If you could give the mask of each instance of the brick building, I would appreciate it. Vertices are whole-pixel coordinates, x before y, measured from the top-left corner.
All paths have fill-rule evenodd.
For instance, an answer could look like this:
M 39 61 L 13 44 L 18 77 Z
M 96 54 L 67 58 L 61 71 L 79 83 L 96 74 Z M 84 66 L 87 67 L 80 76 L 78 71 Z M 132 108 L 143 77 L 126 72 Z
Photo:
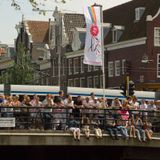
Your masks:
M 104 24 L 104 29 L 106 29 L 105 37 L 104 41 L 105 45 L 105 76 L 106 82 L 105 86 L 108 88 L 119 88 L 120 84 L 124 82 L 126 78 L 126 75 L 129 75 L 130 79 L 134 81 L 138 89 L 160 89 L 160 84 L 159 86 L 160 78 L 160 20 L 159 22 L 160 14 L 160 0 L 133 0 L 123 4 L 104 11 L 103 10 Z M 97 67 L 89 66 L 83 64 L 83 49 L 81 50 L 77 48 L 75 51 L 65 54 L 67 58 L 68 70 L 67 79 L 69 87 L 70 86 L 90 87 L 101 88 L 102 86 L 102 76 L 101 69 Z M 81 34 L 84 30 L 77 28 L 77 31 L 79 36 L 77 42 L 81 42 L 80 38 Z

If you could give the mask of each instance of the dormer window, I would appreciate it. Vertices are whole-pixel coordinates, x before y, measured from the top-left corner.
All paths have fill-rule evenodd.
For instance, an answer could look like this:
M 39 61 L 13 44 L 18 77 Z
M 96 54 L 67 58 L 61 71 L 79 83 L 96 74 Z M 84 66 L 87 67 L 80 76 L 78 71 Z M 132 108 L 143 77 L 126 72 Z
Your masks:
M 75 51 L 81 49 L 83 49 L 85 44 L 85 40 L 86 30 L 85 28 L 80 28 L 76 27 L 73 31 L 73 37 L 72 46 L 72 50 Z
M 139 21 L 141 18 L 145 10 L 145 7 L 137 7 L 139 8 L 135 8 L 135 21 Z
M 106 37 L 109 32 L 111 27 L 112 27 L 111 23 L 104 23 L 102 24 L 103 30 L 103 37 Z
M 118 42 L 118 41 L 120 38 L 123 32 L 124 28 L 124 26 L 114 26 L 112 30 L 112 42 L 114 43 Z
M 118 41 L 118 35 L 117 37 L 118 33 L 117 34 L 118 30 L 117 29 L 113 29 L 112 32 L 112 42 L 114 43 Z

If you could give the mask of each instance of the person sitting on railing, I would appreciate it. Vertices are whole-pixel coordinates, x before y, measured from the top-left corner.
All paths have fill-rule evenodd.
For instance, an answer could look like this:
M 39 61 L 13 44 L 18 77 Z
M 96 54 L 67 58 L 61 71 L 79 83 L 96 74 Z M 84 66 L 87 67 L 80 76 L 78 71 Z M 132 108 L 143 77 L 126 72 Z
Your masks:
M 140 114 L 136 114 L 135 117 L 135 125 L 137 137 L 139 141 L 144 141 L 145 142 L 146 141 L 146 137 L 145 130 L 142 128 L 143 124 L 142 120 L 139 115 Z
M 115 140 L 113 139 L 119 140 L 118 135 L 118 130 L 115 122 L 115 118 L 113 117 L 112 112 L 108 112 L 106 119 L 105 128 L 106 132 L 107 130 L 109 134 L 113 140 Z
M 123 137 L 123 138 L 128 139 L 129 135 L 128 136 L 128 131 L 127 127 L 128 129 L 128 124 L 129 114 L 128 109 L 129 107 L 128 100 L 124 99 L 126 100 L 123 100 L 122 107 L 121 106 L 119 111 L 118 109 L 118 114 L 119 114 L 118 118 L 116 120 L 117 124 L 117 128 L 118 128 Z
M 43 112 L 43 116 L 44 120 L 43 119 L 44 123 L 44 129 L 51 129 L 52 127 L 51 121 L 52 117 L 52 108 L 51 107 L 55 106 L 54 105 L 54 102 L 51 94 L 48 94 L 44 100 L 43 99 L 42 105 L 44 108 Z M 48 108 L 49 106 L 50 108 Z
M 127 121 L 128 121 L 129 115 L 129 110 L 128 112 L 130 105 L 129 107 L 128 100 L 124 99 L 126 100 L 123 100 L 122 107 L 120 107 L 120 110 L 119 108 L 118 113 L 122 120 Z
M 69 114 L 73 113 L 72 112 L 73 107 L 74 109 L 74 102 L 71 95 L 69 94 L 67 94 L 65 99 L 64 100 L 64 105 L 66 109 L 65 110 L 66 114 L 62 114 L 64 115 L 64 123 L 67 123 L 66 122 L 66 121 L 69 116 Z M 64 125 L 64 130 L 65 128 L 65 124 Z
M 101 124 L 105 123 L 104 122 L 105 114 L 105 110 L 107 107 L 105 102 L 105 98 L 100 98 L 98 99 L 99 101 L 97 108 L 96 107 L 97 111 L 95 113 L 95 118 L 98 118 Z
M 132 137 L 136 138 L 136 135 L 135 122 L 133 114 L 130 118 L 129 116 L 128 123 L 128 128 L 127 128 L 129 131 L 129 137 L 132 138 Z
M 90 124 L 91 124 L 88 114 L 86 114 L 82 116 L 82 120 L 81 123 L 82 127 L 82 131 L 83 131 L 87 139 L 89 140 L 90 136 Z
M 73 114 L 70 114 L 69 120 L 68 120 L 67 124 L 69 129 L 73 134 L 74 140 L 76 140 L 80 141 L 80 124 L 79 120 L 75 120 Z
M 58 130 L 65 129 L 66 117 L 66 111 L 64 103 L 65 98 L 64 95 L 64 91 L 62 90 L 59 91 L 59 96 L 55 96 L 54 101 L 55 105 L 53 106 L 55 107 L 53 111 L 54 115 L 53 113 L 54 117 L 53 117 L 54 119 L 54 130 Z
M 100 139 L 98 138 L 102 138 L 102 132 L 101 127 L 100 129 L 101 124 L 99 120 L 100 119 L 97 119 L 95 114 L 93 114 L 91 121 L 91 129 L 93 129 L 95 133 L 96 137 L 96 138 Z
M 146 136 L 148 139 L 149 140 L 153 139 L 152 138 L 153 133 L 152 129 L 152 125 L 150 121 L 149 123 L 147 116 L 143 117 L 143 123 L 142 127 L 146 134 Z
M 116 126 L 118 130 L 119 132 L 120 130 L 120 133 L 124 139 L 128 139 L 129 137 L 128 132 L 128 128 L 127 130 L 128 126 L 128 119 L 122 119 L 122 117 L 119 117 L 119 118 L 115 120 Z

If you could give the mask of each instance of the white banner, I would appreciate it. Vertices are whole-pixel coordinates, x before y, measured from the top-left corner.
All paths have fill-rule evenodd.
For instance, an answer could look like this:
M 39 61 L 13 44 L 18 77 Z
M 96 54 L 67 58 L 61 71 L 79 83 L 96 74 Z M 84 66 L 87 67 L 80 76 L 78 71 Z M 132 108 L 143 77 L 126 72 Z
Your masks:
M 86 37 L 85 44 L 84 55 L 84 59 L 83 63 L 86 64 L 98 66 L 102 66 L 103 65 L 102 58 L 102 45 L 101 47 L 102 41 L 102 31 L 101 27 L 102 23 L 101 16 L 101 7 L 99 6 L 93 6 L 86 8 L 84 15 L 85 15 L 86 25 Z
M 15 118 L 0 118 L 0 127 L 15 127 Z

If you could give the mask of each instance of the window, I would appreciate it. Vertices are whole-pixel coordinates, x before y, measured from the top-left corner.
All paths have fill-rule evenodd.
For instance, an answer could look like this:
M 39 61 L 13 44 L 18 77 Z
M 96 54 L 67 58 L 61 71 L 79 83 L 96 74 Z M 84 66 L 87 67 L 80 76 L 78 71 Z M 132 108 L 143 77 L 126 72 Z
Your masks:
M 154 30 L 154 46 L 160 46 L 160 27 L 155 27 Z
M 98 71 L 99 70 L 99 66 L 94 66 L 94 71 Z
M 74 74 L 78 74 L 79 72 L 79 63 L 78 58 L 74 58 Z
M 113 29 L 112 32 L 112 42 L 114 43 L 118 41 L 118 36 L 117 38 L 118 33 L 117 35 L 118 31 L 117 29 Z
M 98 76 L 94 76 L 94 88 L 99 88 L 99 80 Z
M 72 67 L 73 69 L 72 63 L 72 59 L 68 59 L 68 65 L 69 75 L 72 75 Z
M 53 77 L 57 76 L 56 75 L 56 59 L 53 59 Z
M 103 75 L 100 75 L 100 88 L 103 88 Z
M 87 87 L 92 88 L 93 87 L 92 78 L 93 77 L 88 77 L 87 80 Z
M 72 79 L 68 79 L 68 86 L 73 87 L 74 85 L 73 84 L 73 80 Z
M 43 85 L 45 84 L 45 82 L 44 78 L 41 78 L 41 83 L 40 81 L 41 85 Z
M 122 35 L 123 34 L 124 26 L 115 26 L 115 27 L 112 31 L 112 42 L 114 43 L 118 42 L 118 41 Z
M 126 60 L 124 59 L 122 59 L 122 75 L 126 74 L 125 73 L 125 64 Z
M 115 76 L 120 76 L 120 61 L 118 60 L 116 61 L 115 62 Z
M 140 82 L 143 83 L 144 81 L 144 75 L 140 75 Z
M 109 77 L 113 77 L 114 72 L 113 63 L 114 62 L 108 62 L 108 75 Z
M 74 87 L 79 87 L 79 78 L 75 78 L 74 81 Z
M 88 65 L 88 72 L 91 72 L 92 70 L 92 66 L 90 65 Z
M 157 54 L 157 78 L 160 78 L 160 54 Z
M 49 85 L 49 79 L 50 78 L 46 77 L 46 84 L 44 85 Z
M 65 59 L 63 57 L 62 62 L 62 75 L 65 75 Z
M 80 60 L 80 61 L 81 66 L 80 64 L 81 67 L 80 69 L 82 74 L 84 71 L 84 65 L 83 61 L 84 57 L 81 57 Z
M 141 18 L 145 10 L 145 7 L 137 7 L 139 8 L 135 8 L 135 21 L 139 21 Z
M 81 78 L 80 79 L 80 87 L 85 87 L 85 78 L 83 77 Z

